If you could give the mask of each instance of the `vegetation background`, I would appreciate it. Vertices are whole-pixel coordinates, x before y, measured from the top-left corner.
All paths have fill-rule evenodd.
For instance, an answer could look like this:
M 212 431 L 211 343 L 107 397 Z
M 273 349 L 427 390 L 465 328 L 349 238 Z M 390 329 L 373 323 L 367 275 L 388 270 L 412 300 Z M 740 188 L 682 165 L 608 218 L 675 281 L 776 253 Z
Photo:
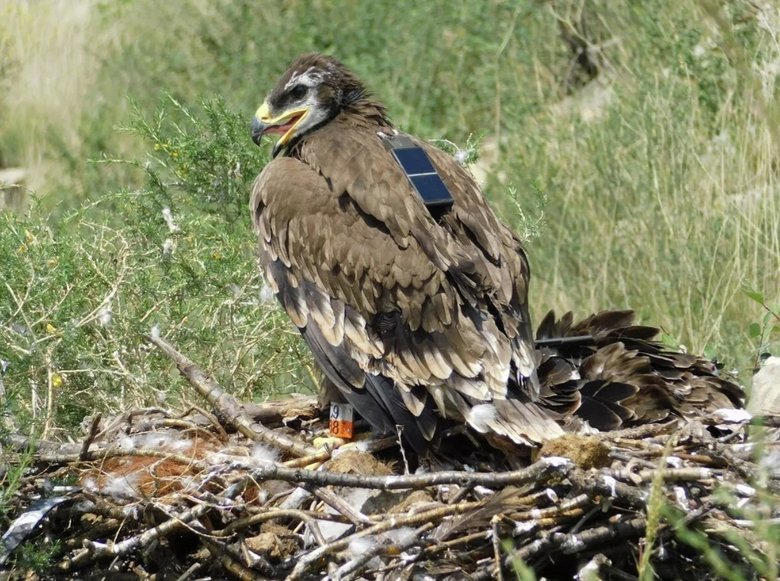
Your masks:
M 22 209 L 0 211 L 0 430 L 19 430 L 52 437 L 73 433 L 87 414 L 142 405 L 175 404 L 183 387 L 172 367 L 145 346 L 142 336 L 155 326 L 238 397 L 259 399 L 312 387 L 308 353 L 265 290 L 257 271 L 247 205 L 249 186 L 268 158 L 248 138 L 248 120 L 280 73 L 298 53 L 315 50 L 334 54 L 355 69 L 385 102 L 398 125 L 424 138 L 448 140 L 481 157 L 475 166 L 496 209 L 527 238 L 533 270 L 532 311 L 537 321 L 550 308 L 582 315 L 605 308 L 634 308 L 643 323 L 661 326 L 670 341 L 720 359 L 747 384 L 759 353 L 777 348 L 780 293 L 780 105 L 780 8 L 776 2 L 755 0 L 540 0 L 441 2 L 366 0 L 222 0 L 0 0 L 0 166 L 26 168 L 28 204 Z
M 93 410 L 152 402 L 180 391 L 168 364 L 147 353 L 141 337 L 155 324 L 241 397 L 263 398 L 276 391 L 305 389 L 310 384 L 307 353 L 263 289 L 254 261 L 254 239 L 245 209 L 249 185 L 267 159 L 247 138 L 248 119 L 282 70 L 300 52 L 315 50 L 335 54 L 355 69 L 387 104 L 400 127 L 429 139 L 445 139 L 482 156 L 476 167 L 497 210 L 527 238 L 533 267 L 532 305 L 537 321 L 550 307 L 584 315 L 603 308 L 635 308 L 644 323 L 662 326 L 669 339 L 718 358 L 748 381 L 758 353 L 773 347 L 773 310 L 780 297 L 780 198 L 778 190 L 780 15 L 777 3 L 752 1 L 654 0 L 639 3 L 598 0 L 439 3 L 340 1 L 283 2 L 180 0 L 164 3 L 147 0 L 4 0 L 0 5 L 0 164 L 26 168 L 29 204 L 22 212 L 0 214 L 0 357 L 3 361 L 6 416 L 13 425 L 43 422 L 46 429 L 70 429 Z

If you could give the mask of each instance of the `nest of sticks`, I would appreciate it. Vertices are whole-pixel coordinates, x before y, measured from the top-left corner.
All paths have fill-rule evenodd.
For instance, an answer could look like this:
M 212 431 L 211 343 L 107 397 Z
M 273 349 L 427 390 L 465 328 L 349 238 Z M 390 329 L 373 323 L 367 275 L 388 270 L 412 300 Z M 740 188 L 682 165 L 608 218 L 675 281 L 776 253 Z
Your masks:
M 186 378 L 210 402 L 211 410 L 194 407 L 179 415 L 163 409 L 138 409 L 113 418 L 92 418 L 81 442 L 62 444 L 9 437 L 3 444 L 29 465 L 11 502 L 15 518 L 0 544 L 0 578 L 123 579 L 474 579 L 531 578 L 529 570 L 540 578 L 637 579 L 640 571 L 652 570 L 661 578 L 719 579 L 725 567 L 747 579 L 767 577 L 760 556 L 776 554 L 780 517 L 780 448 L 765 443 L 759 456 L 744 423 L 669 423 L 589 436 L 571 435 L 548 443 L 520 470 L 490 471 L 481 467 L 409 473 L 395 439 L 356 441 L 323 447 L 319 439 L 328 432 L 315 398 L 298 396 L 262 405 L 241 405 L 163 339 L 149 339 L 175 361 Z M 21 556 L 26 546 L 47 556 L 34 574 Z

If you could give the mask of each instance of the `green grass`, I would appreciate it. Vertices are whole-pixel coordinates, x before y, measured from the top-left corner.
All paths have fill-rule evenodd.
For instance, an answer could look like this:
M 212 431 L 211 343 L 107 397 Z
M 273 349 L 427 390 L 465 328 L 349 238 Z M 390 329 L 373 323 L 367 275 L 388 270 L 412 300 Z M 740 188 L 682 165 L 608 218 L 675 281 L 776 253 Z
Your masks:
M 533 290 L 537 309 L 543 297 L 552 297 L 556 306 L 581 310 L 617 306 L 636 307 L 644 321 L 659 324 L 693 351 L 710 351 L 745 370 L 753 347 L 747 333 L 748 324 L 762 314 L 739 290 L 744 281 L 766 291 L 777 302 L 780 227 L 775 162 L 776 137 L 771 129 L 777 118 L 770 99 L 761 93 L 761 67 L 778 59 L 777 42 L 756 28 L 741 31 L 747 39 L 738 49 L 755 57 L 754 68 L 731 67 L 728 56 L 717 47 L 728 34 L 693 3 L 650 3 L 644 8 L 615 9 L 607 26 L 616 44 L 603 84 L 590 87 L 591 96 L 527 105 L 516 126 L 523 128 L 507 137 L 510 151 L 518 152 L 507 162 L 509 175 L 535 177 L 549 193 L 546 236 L 531 248 L 536 280 Z

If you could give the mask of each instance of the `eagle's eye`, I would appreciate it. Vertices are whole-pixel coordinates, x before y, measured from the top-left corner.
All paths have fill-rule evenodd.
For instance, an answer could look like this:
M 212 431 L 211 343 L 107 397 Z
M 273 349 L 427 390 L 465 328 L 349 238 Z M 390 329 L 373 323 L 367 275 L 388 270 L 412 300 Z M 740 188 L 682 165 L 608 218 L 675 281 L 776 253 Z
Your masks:
M 292 88 L 289 92 L 290 96 L 295 100 L 301 99 L 305 96 L 308 91 L 308 87 L 302 84 L 298 84 Z

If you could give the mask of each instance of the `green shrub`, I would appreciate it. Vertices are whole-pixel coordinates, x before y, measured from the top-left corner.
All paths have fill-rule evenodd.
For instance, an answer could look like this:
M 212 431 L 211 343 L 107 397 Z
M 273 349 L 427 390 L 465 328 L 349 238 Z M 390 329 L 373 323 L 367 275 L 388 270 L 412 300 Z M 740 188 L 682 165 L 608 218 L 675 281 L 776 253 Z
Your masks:
M 174 102 L 152 122 L 138 115 L 130 128 L 149 142 L 150 156 L 137 164 L 146 172 L 148 185 L 141 190 L 107 195 L 96 202 L 59 220 L 28 219 L 0 213 L 0 261 L 4 266 L 4 282 L 0 287 L 0 357 L 9 363 L 4 380 L 13 417 L 22 427 L 33 419 L 46 429 L 72 427 L 94 410 L 117 410 L 133 405 L 152 405 L 169 397 L 175 402 L 190 395 L 169 363 L 144 344 L 143 337 L 155 326 L 194 359 L 213 372 L 218 382 L 244 399 L 261 398 L 275 392 L 305 389 L 307 384 L 306 359 L 296 333 L 273 301 L 261 298 L 262 281 L 255 260 L 255 238 L 248 220 L 248 193 L 251 182 L 266 159 L 249 141 L 246 119 L 227 111 L 221 102 L 204 103 L 197 116 Z

